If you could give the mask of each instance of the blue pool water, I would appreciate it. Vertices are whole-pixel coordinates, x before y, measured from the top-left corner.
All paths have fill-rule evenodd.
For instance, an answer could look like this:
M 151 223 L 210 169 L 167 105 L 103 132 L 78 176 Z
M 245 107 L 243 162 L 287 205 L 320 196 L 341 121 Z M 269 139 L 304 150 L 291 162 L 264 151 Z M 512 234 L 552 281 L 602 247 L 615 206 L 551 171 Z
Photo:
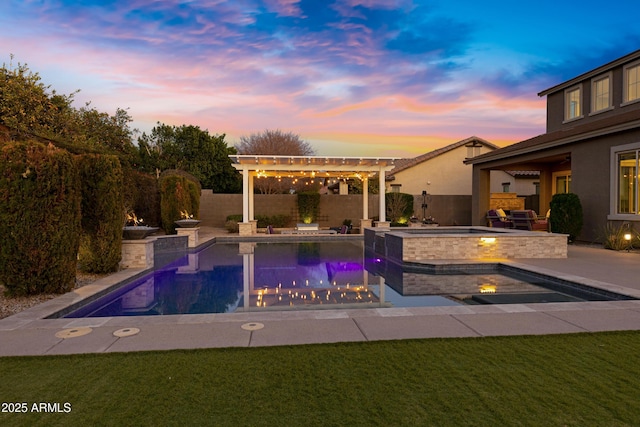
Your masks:
M 529 302 L 604 300 L 612 297 L 539 278 L 533 279 L 512 272 L 500 271 L 494 266 L 452 268 L 441 274 L 430 273 L 418 266 L 398 266 L 365 252 L 362 240 L 279 243 L 220 243 L 212 245 L 196 253 L 191 253 L 145 276 L 122 286 L 103 297 L 75 310 L 63 317 L 87 317 L 222 313 L 277 310 L 435 306 Z

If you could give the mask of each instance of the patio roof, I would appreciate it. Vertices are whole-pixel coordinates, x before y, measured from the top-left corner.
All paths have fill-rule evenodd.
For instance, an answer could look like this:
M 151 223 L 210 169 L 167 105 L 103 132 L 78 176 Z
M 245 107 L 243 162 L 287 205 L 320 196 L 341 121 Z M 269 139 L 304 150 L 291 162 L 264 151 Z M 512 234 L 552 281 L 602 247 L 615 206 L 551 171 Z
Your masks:
M 238 170 L 245 170 L 254 171 L 261 176 L 270 176 L 283 175 L 301 177 L 314 173 L 318 176 L 339 177 L 356 177 L 366 172 L 370 177 L 381 171 L 391 170 L 395 165 L 396 158 L 370 157 L 317 156 L 293 156 L 271 155 L 229 155 L 233 166 Z M 281 174 L 278 172 L 286 172 Z

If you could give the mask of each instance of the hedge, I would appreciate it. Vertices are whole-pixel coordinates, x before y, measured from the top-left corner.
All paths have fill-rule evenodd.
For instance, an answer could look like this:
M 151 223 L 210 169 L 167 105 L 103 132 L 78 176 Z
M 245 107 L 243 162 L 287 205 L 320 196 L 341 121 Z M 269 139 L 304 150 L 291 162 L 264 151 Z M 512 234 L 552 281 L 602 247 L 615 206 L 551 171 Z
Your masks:
M 0 150 L 0 234 L 2 241 L 0 248 L 0 284 L 4 285 L 9 295 L 28 295 L 42 293 L 63 293 L 72 289 L 75 284 L 77 257 L 80 235 L 80 189 L 76 164 L 71 154 L 63 150 L 31 141 L 5 144 Z
M 128 212 L 133 211 L 137 217 L 143 219 L 145 225 L 160 227 L 161 226 L 160 201 L 160 196 L 158 184 L 158 180 L 155 176 L 145 173 L 129 169 L 123 169 L 124 191 L 124 210 Z
M 551 232 L 565 234 L 569 234 L 569 242 L 573 242 L 581 232 L 583 224 L 583 211 L 579 197 L 573 193 L 558 193 L 553 196 L 550 205 L 550 215 L 549 220 L 551 224 Z
M 297 198 L 298 212 L 300 220 L 305 223 L 311 223 L 315 222 L 319 214 L 320 194 L 316 192 L 304 192 L 302 193 L 298 193 Z
M 181 213 L 186 212 L 194 218 L 199 217 L 200 192 L 197 184 L 183 176 L 173 175 L 161 177 L 160 184 L 162 227 L 167 234 L 175 234 L 176 225 L 175 221 L 181 219 Z
M 82 202 L 81 206 L 82 218 L 82 233 L 79 252 L 79 268 L 83 271 L 93 273 L 106 273 L 117 271 L 121 257 L 122 230 L 124 209 L 123 204 L 123 178 L 122 169 L 117 156 L 109 155 L 83 155 L 78 157 L 78 167 L 81 180 Z

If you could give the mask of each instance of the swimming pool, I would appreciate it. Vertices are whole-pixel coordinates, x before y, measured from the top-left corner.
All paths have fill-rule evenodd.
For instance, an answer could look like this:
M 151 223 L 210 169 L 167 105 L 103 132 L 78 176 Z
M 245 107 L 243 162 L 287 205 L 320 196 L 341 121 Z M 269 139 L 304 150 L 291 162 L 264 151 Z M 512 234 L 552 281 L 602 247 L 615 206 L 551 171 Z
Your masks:
M 499 264 L 453 265 L 436 269 L 432 266 L 412 264 L 402 265 L 388 261 L 365 249 L 362 240 L 345 241 L 216 243 L 196 253 L 190 253 L 144 276 L 123 284 L 106 295 L 53 317 L 98 317 L 301 310 L 464 305 L 536 302 L 591 301 L 632 298 L 621 295 L 611 294 L 546 277 L 533 277 L 515 269 L 503 268 Z

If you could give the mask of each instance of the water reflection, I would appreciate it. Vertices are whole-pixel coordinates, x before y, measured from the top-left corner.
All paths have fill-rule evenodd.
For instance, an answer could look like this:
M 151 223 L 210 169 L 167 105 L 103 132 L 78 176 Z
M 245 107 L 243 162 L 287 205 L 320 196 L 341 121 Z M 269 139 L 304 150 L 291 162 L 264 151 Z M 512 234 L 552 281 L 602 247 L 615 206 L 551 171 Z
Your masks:
M 217 313 L 315 308 L 360 307 L 364 304 L 377 307 L 390 306 L 384 303 L 385 287 L 381 278 L 372 276 L 364 267 L 362 242 L 256 243 L 216 244 L 198 253 L 190 254 L 147 277 L 112 294 L 108 300 L 96 302 L 66 317 L 78 317 Z
M 568 292 L 565 286 L 531 283 L 521 278 L 490 272 L 473 272 L 473 268 L 445 274 L 426 274 L 406 266 L 400 266 L 365 252 L 362 241 L 341 241 L 335 242 L 215 244 L 198 253 L 190 254 L 137 281 L 125 286 L 65 317 L 81 317 L 153 315 L 244 312 L 258 311 L 351 308 L 436 306 L 470 304 L 482 304 L 588 300 L 600 300 L 603 296 Z

